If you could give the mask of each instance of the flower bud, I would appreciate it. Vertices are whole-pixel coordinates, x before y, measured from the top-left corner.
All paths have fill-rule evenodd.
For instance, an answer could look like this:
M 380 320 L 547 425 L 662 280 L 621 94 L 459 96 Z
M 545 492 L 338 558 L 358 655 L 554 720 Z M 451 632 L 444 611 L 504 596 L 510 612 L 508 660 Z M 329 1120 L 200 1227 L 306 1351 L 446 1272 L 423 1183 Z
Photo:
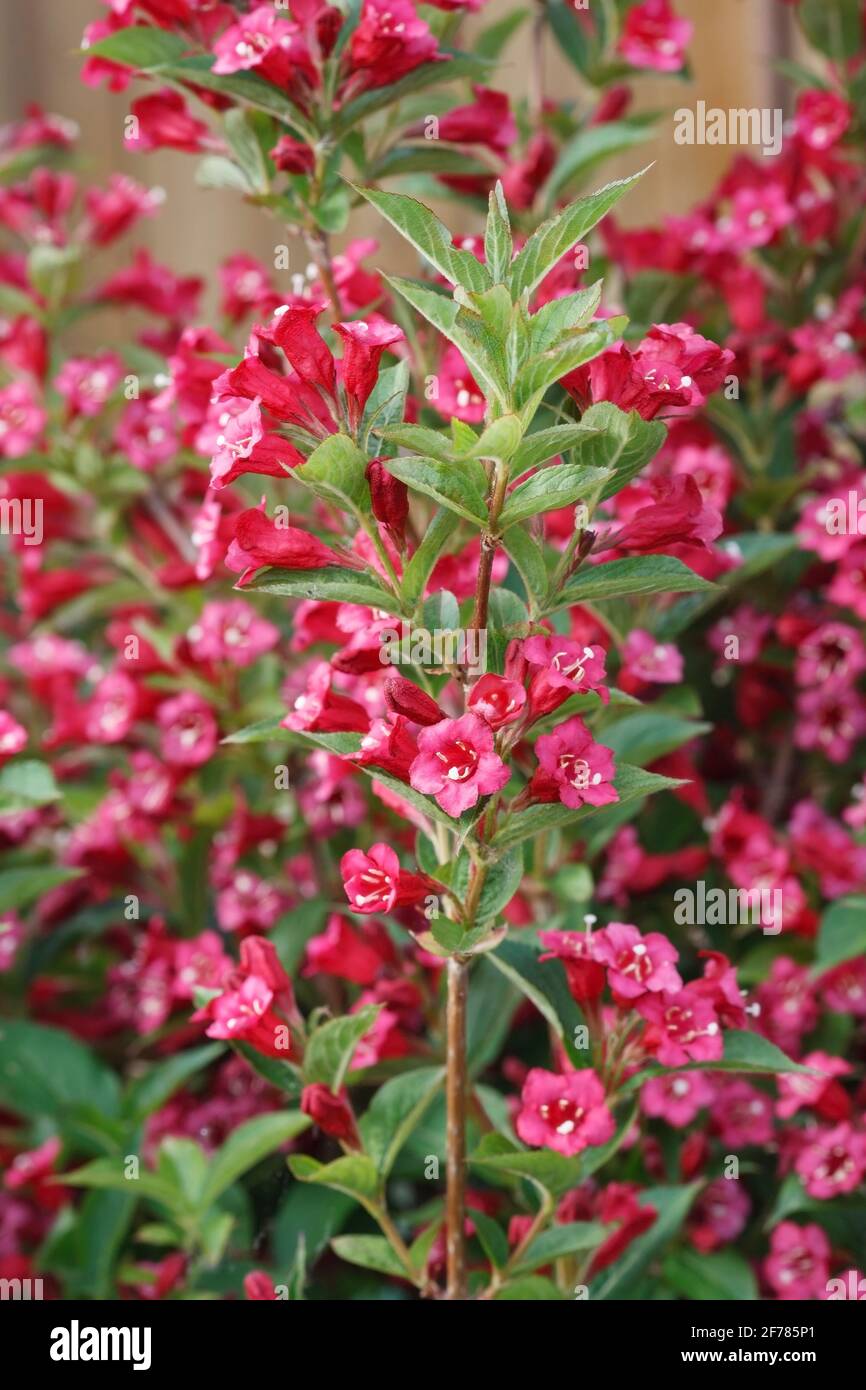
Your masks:
M 384 682 L 384 697 L 386 705 L 392 713 L 401 715 L 418 724 L 429 726 L 437 724 L 446 717 L 439 705 L 431 697 L 412 682 L 401 676 L 393 676 Z
M 405 483 L 394 477 L 388 471 L 385 462 L 379 459 L 374 459 L 367 465 L 366 476 L 370 490 L 372 510 L 376 519 L 385 526 L 398 549 L 405 549 L 405 526 L 409 511 L 408 489 Z
M 353 1147 L 361 1147 L 353 1112 L 345 1095 L 335 1095 L 325 1084 L 317 1083 L 305 1087 L 302 1092 L 301 1107 L 302 1111 L 309 1116 L 318 1127 L 331 1137 L 345 1142 Z

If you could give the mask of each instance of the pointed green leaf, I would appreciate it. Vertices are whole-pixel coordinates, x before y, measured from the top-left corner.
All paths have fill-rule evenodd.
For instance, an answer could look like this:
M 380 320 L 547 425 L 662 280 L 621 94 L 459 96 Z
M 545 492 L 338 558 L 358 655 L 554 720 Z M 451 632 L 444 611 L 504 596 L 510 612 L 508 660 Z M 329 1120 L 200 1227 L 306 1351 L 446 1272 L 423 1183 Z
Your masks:
M 387 460 L 386 465 L 389 472 L 415 490 L 423 493 L 463 518 L 483 527 L 487 525 L 487 509 L 485 501 L 486 476 L 482 467 L 477 461 L 467 459 L 457 464 L 444 464 L 433 458 L 400 457 Z
M 526 291 L 531 292 L 560 258 L 585 236 L 599 222 L 646 171 L 645 169 L 627 178 L 613 182 L 600 190 L 574 202 L 539 227 L 528 240 L 513 263 L 510 278 L 510 286 L 515 300 Z
M 590 468 L 571 463 L 565 463 L 541 469 L 516 487 L 509 495 L 501 517 L 501 527 L 505 529 L 529 517 L 560 508 L 582 499 L 591 507 L 610 474 L 609 470 Z
M 370 1005 L 354 1013 L 328 1021 L 317 1028 L 309 1040 L 304 1054 L 303 1075 L 305 1084 L 323 1084 L 336 1094 L 341 1090 L 355 1051 L 361 1040 L 373 1026 L 380 1011 L 380 1006 Z
M 258 1115 L 233 1130 L 211 1160 L 199 1203 L 202 1210 L 213 1204 L 237 1179 L 271 1153 L 306 1130 L 311 1124 L 310 1118 L 298 1110 Z
M 460 285 L 469 290 L 481 292 L 492 286 L 491 276 L 474 255 L 453 245 L 453 234 L 425 204 L 405 195 L 353 184 L 355 191 L 373 205 L 434 268 L 454 285 Z

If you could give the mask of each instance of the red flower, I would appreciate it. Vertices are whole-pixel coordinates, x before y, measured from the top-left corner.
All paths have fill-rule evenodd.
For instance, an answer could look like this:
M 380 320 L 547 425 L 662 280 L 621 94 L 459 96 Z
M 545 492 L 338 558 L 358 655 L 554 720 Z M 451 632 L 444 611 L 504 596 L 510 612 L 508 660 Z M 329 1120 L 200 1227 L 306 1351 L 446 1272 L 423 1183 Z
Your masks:
M 260 508 L 252 508 L 241 513 L 237 519 L 234 538 L 224 560 L 228 569 L 242 574 L 237 587 L 245 586 L 259 569 L 268 566 L 277 566 L 290 569 L 306 570 L 350 563 L 348 559 L 340 557 L 315 536 L 298 528 L 277 526 Z
M 356 430 L 360 423 L 366 403 L 377 381 L 380 360 L 383 352 L 404 338 L 403 330 L 384 320 L 378 319 L 367 322 L 358 320 L 334 324 L 334 330 L 343 339 L 344 349 L 341 365 L 341 376 L 347 399 L 350 429 Z
M 501 789 L 509 779 L 509 770 L 495 752 L 492 730 L 481 718 L 470 713 L 457 720 L 444 719 L 435 725 L 421 730 L 418 737 L 418 754 L 410 769 L 410 783 L 417 790 L 433 796 L 444 811 L 454 817 L 477 804 L 479 797 Z
M 221 147 L 220 143 L 211 136 L 208 125 L 190 114 L 184 96 L 168 87 L 138 99 L 130 105 L 131 115 L 138 121 L 138 134 L 124 137 L 127 148 L 137 151 L 150 151 L 161 148 L 169 148 L 194 153 Z
M 315 1124 L 331 1137 L 344 1142 L 354 1148 L 361 1148 L 361 1143 L 354 1115 L 345 1092 L 337 1096 L 324 1084 L 316 1083 L 303 1088 L 301 1100 L 301 1110 L 312 1119 Z
M 581 718 L 575 717 L 564 723 L 551 734 L 540 737 L 535 746 L 540 765 L 529 787 L 531 798 L 542 801 L 559 801 L 575 810 L 583 805 L 602 806 L 620 800 L 612 782 L 615 769 L 613 755 L 609 749 L 595 742 Z
M 401 869 L 396 853 L 387 845 L 380 843 L 373 845 L 367 854 L 359 849 L 349 850 L 343 855 L 340 866 L 347 898 L 355 911 L 362 913 L 389 912 L 393 907 L 418 902 L 435 889 L 435 885 L 426 876 L 409 873 Z

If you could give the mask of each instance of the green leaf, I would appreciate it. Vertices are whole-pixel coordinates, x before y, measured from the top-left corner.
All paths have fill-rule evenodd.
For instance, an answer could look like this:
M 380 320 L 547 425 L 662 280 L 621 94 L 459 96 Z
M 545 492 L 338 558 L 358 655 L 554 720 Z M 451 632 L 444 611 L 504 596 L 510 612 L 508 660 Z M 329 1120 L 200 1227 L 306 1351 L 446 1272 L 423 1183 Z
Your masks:
M 405 195 L 352 184 L 355 191 L 373 205 L 388 222 L 441 274 L 454 285 L 460 285 L 469 290 L 480 292 L 492 287 L 491 275 L 472 253 L 454 247 L 452 234 L 434 213 L 421 202 Z
M 485 261 L 490 275 L 495 283 L 502 283 L 506 280 L 513 253 L 513 244 L 508 210 L 501 182 L 497 180 L 496 184 L 489 196 L 489 209 L 485 232 Z
M 198 1206 L 208 1172 L 208 1159 L 201 1145 L 190 1139 L 171 1136 L 164 1139 L 160 1146 L 157 1163 L 157 1175 L 179 1193 L 179 1205 L 186 1210 L 191 1210 Z
M 356 1049 L 361 1040 L 374 1024 L 382 1006 L 373 1005 L 323 1024 L 314 1031 L 305 1050 L 303 1070 L 305 1084 L 323 1084 L 336 1094 L 341 1090 Z
M 520 8 L 509 13 L 483 30 L 475 39 L 473 46 L 475 54 L 490 61 L 498 58 L 512 36 L 528 17 L 530 11 L 526 8 Z
M 497 368 L 482 344 L 471 337 L 466 330 L 467 315 L 459 320 L 459 307 L 452 298 L 441 292 L 418 282 L 400 277 L 384 275 L 384 279 L 419 313 L 459 349 L 477 382 L 486 395 L 503 403 L 503 392 L 498 380 Z
M 402 421 L 410 376 L 408 362 L 402 361 L 380 372 L 376 385 L 366 404 L 361 427 L 361 436 L 366 442 L 367 454 L 372 453 L 380 444 L 386 430 Z
M 563 463 L 541 469 L 515 488 L 509 495 L 501 517 L 501 526 L 503 530 L 527 518 L 568 505 L 582 498 L 591 504 L 610 475 L 610 470 L 583 467 L 579 464 Z
M 89 44 L 84 51 L 88 58 L 101 57 L 122 65 L 145 71 L 153 71 L 173 63 L 182 58 L 187 46 L 185 39 L 179 34 L 149 25 L 135 25 L 124 28 L 94 44 Z
M 269 186 L 268 172 L 264 154 L 254 126 L 252 114 L 241 107 L 234 107 L 226 112 L 224 119 L 226 137 L 232 153 L 246 180 L 249 190 L 254 193 L 267 193 Z
M 487 510 L 484 495 L 486 479 L 481 463 L 467 459 L 456 465 L 443 463 L 433 458 L 401 458 L 387 459 L 386 467 L 393 476 L 401 480 L 414 490 L 425 494 L 441 505 L 479 526 L 485 526 L 487 522 Z
M 76 868 L 56 868 L 40 865 L 29 865 L 0 871 L 0 914 L 22 910 L 54 888 L 79 877 L 82 871 Z
M 625 487 L 652 459 L 666 440 L 666 426 L 660 421 L 644 421 L 636 411 L 624 412 L 611 402 L 599 402 L 584 412 L 581 422 L 583 426 L 596 432 L 595 438 L 589 440 L 581 456 L 581 462 L 611 469 L 614 475 L 602 494 L 602 501 Z
M 576 1222 L 556 1225 L 539 1235 L 531 1244 L 515 1268 L 515 1273 L 519 1274 L 542 1267 L 566 1255 L 595 1248 L 601 1244 L 608 1232 L 606 1227 L 600 1223 Z
M 548 575 L 542 549 L 524 528 L 518 525 L 505 532 L 502 538 L 502 546 L 513 562 L 525 586 L 533 615 L 545 598 L 548 585 Z
M 456 463 L 456 457 L 451 436 L 429 427 L 405 423 L 400 423 L 388 427 L 383 433 L 387 442 L 409 450 L 414 454 L 420 456 L 429 456 L 441 462 L 451 464 Z
M 530 469 L 552 458 L 563 454 L 575 447 L 580 448 L 597 434 L 599 430 L 587 428 L 581 421 L 547 428 L 525 435 L 520 448 L 512 461 L 511 470 L 512 477 L 517 478 Z
M 380 1193 L 379 1177 L 375 1166 L 369 1156 L 351 1153 L 325 1165 L 314 1158 L 304 1155 L 289 1156 L 288 1164 L 292 1175 L 300 1181 L 325 1185 L 349 1196 L 360 1203 L 373 1215 L 378 1208 Z
M 511 846 L 547 830 L 573 824 L 591 815 L 597 818 L 603 813 L 592 807 L 582 807 L 575 811 L 558 802 L 531 807 L 510 816 L 494 837 L 492 843 L 495 848 Z M 655 774 L 623 763 L 617 769 L 614 781 L 621 804 L 681 785 L 680 781 Z
M 561 50 L 576 69 L 584 76 L 588 74 L 592 58 L 592 50 L 590 40 L 585 29 L 567 0 L 548 0 L 547 12 L 552 31 Z
M 223 1043 L 215 1042 L 178 1053 L 164 1061 L 151 1065 L 144 1075 L 133 1081 L 128 1088 L 123 1103 L 124 1113 L 136 1123 L 162 1107 L 171 1096 L 191 1078 L 225 1052 Z
M 351 439 L 342 434 L 334 434 L 318 446 L 303 465 L 294 470 L 295 478 L 310 488 L 318 497 L 344 511 L 350 511 L 360 519 L 370 511 L 370 494 L 365 475 L 367 460 Z
M 540 950 L 539 945 L 510 937 L 504 941 L 490 959 L 492 965 L 514 983 L 539 1011 L 563 1043 L 572 1062 L 578 1066 L 587 1061 L 587 1054 L 577 1051 L 574 1046 L 575 1029 L 583 1023 L 583 1017 L 570 993 L 564 968 L 560 961 L 552 960 L 543 962 L 539 960 Z
M 5 814 L 21 811 L 48 804 L 60 798 L 60 792 L 51 769 L 47 764 L 28 759 L 16 759 L 7 763 L 0 771 L 0 813 Z
M 511 849 L 491 865 L 484 883 L 477 910 L 477 923 L 488 922 L 499 914 L 511 900 L 520 887 L 524 874 L 523 854 L 520 849 Z
M 701 1186 L 698 1182 L 683 1186 L 649 1189 L 639 1193 L 638 1200 L 641 1206 L 653 1206 L 659 1214 L 652 1227 L 629 1246 L 621 1258 L 597 1276 L 590 1288 L 591 1300 L 629 1299 L 633 1297 L 641 1276 L 650 1264 L 676 1237 Z
M 600 190 L 574 202 L 539 227 L 525 244 L 512 265 L 510 277 L 510 287 L 515 300 L 525 292 L 534 290 L 555 263 L 590 231 L 612 208 L 646 170 L 641 170 L 635 175 L 610 183 Z
M 825 971 L 838 964 L 866 954 L 866 896 L 857 895 L 841 898 L 832 903 L 823 914 L 817 942 L 817 951 L 814 969 L 816 973 Z
M 840 64 L 858 55 L 862 46 L 862 15 L 859 0 L 802 0 L 799 10 L 799 20 L 809 41 L 822 53 Z
M 622 1087 L 620 1094 L 625 1095 L 638 1090 L 647 1079 L 677 1071 L 700 1070 L 765 1075 L 798 1073 L 808 1075 L 817 1075 L 814 1070 L 793 1061 L 779 1048 L 761 1035 L 743 1030 L 725 1030 L 723 1037 L 723 1055 L 721 1059 L 710 1062 L 689 1063 L 681 1067 L 672 1069 L 654 1065 L 629 1077 Z
M 239 71 L 228 74 L 217 74 L 212 71 L 213 56 L 209 54 L 198 54 L 175 61 L 161 70 L 167 78 L 184 84 L 191 83 L 195 86 L 236 98 L 250 106 L 274 116 L 291 127 L 306 143 L 314 144 L 318 137 L 316 129 L 296 105 L 275 85 L 251 71 Z
M 371 575 L 338 566 L 330 566 L 319 569 L 300 571 L 272 567 L 258 575 L 245 587 L 245 592 L 256 591 L 276 594 L 285 597 L 304 598 L 358 604 L 364 606 L 383 609 L 391 614 L 402 614 L 402 605 L 395 595 L 374 580 Z
M 651 711 L 641 711 L 605 726 L 601 736 L 604 742 L 615 754 L 618 762 L 623 759 L 640 767 L 653 762 L 710 730 L 712 725 L 689 720 L 667 713 Z
M 257 1116 L 241 1125 L 231 1133 L 211 1161 L 200 1200 L 200 1208 L 205 1209 L 218 1199 L 237 1179 L 284 1143 L 300 1134 L 310 1126 L 311 1120 L 300 1111 L 269 1113 Z
M 584 566 L 559 593 L 548 613 L 564 607 L 628 596 L 661 593 L 684 593 L 713 590 L 715 586 L 697 574 L 676 558 L 662 555 L 643 555 L 612 560 L 606 563 Z
M 475 80 L 483 79 L 489 65 L 473 54 L 462 53 L 440 47 L 439 53 L 448 61 L 433 63 L 424 63 L 393 84 L 371 89 L 349 102 L 336 113 L 331 126 L 331 135 L 338 137 L 355 128 L 359 122 L 378 110 L 395 104 L 407 96 L 432 86 L 468 78 Z
M 279 1058 L 266 1056 L 251 1046 L 242 1042 L 235 1042 L 233 1047 L 244 1059 L 255 1073 L 292 1100 L 296 1100 L 300 1095 L 302 1087 L 298 1067 Z
M 331 1247 L 340 1258 L 352 1264 L 390 1276 L 407 1278 L 407 1271 L 386 1238 L 382 1236 L 368 1235 L 345 1235 L 336 1237 L 331 1240 Z
M 665 1258 L 662 1269 L 664 1281 L 684 1298 L 697 1301 L 712 1300 L 753 1301 L 758 1298 L 757 1280 L 750 1264 L 738 1251 L 730 1248 L 714 1252 L 700 1252 L 686 1246 L 673 1251 Z
M 563 146 L 545 188 L 545 196 L 550 201 L 569 182 L 583 178 L 598 164 L 608 158 L 644 143 L 653 137 L 656 129 L 653 122 L 643 117 L 604 122 L 598 125 L 585 126 Z
M 282 719 L 286 716 L 275 716 L 270 718 L 260 720 L 233 733 L 220 740 L 225 744 L 252 744 L 270 742 L 276 740 L 285 742 L 288 733 L 282 726 Z
M 472 1219 L 476 1235 L 492 1268 L 501 1269 L 508 1260 L 509 1252 L 508 1240 L 505 1232 L 499 1224 L 492 1218 L 473 1208 Z
M 110 1300 L 115 1293 L 114 1268 L 117 1257 L 130 1226 L 135 1207 L 135 1198 L 133 1192 L 93 1191 L 88 1194 L 81 1205 L 77 1225 L 77 1272 L 80 1272 L 82 1288 L 89 1299 Z
M 579 1182 L 577 1158 L 570 1158 L 548 1149 L 528 1150 L 516 1146 L 499 1134 L 487 1134 L 473 1153 L 468 1156 L 468 1162 L 471 1167 L 503 1177 L 528 1179 L 556 1199 Z
M 487 426 L 469 452 L 468 457 L 475 459 L 487 459 L 499 461 L 508 461 L 518 449 L 523 433 L 520 421 L 516 415 L 510 413 L 500 417 Z
M 528 1276 L 509 1282 L 498 1290 L 494 1296 L 494 1301 L 566 1301 L 565 1296 L 551 1280 L 540 1276 Z
M 163 1174 L 142 1167 L 137 1178 L 127 1177 L 125 1171 L 126 1161 L 123 1155 L 118 1154 L 112 1157 L 99 1158 L 70 1173 L 64 1173 L 64 1184 L 107 1191 L 121 1192 L 133 1199 L 142 1198 L 158 1202 L 172 1212 L 181 1210 L 185 1204 L 185 1200 L 179 1188 Z
M 49 1118 L 62 1127 L 82 1108 L 93 1109 L 109 1117 L 117 1116 L 120 1108 L 120 1092 L 117 1076 L 86 1047 L 67 1032 L 22 1020 L 0 1023 L 0 1105 L 14 1113 L 32 1119 Z
M 393 1078 L 378 1089 L 360 1122 L 360 1129 L 366 1150 L 382 1177 L 387 1177 L 404 1143 L 429 1107 L 443 1083 L 444 1069 L 436 1067 L 423 1067 Z
M 332 1236 L 342 1228 L 349 1214 L 355 1210 L 353 1200 L 344 1194 L 324 1187 L 318 1188 L 292 1183 L 285 1199 L 280 1206 L 273 1224 L 271 1239 L 274 1263 L 279 1268 L 288 1268 L 294 1264 L 299 1247 L 303 1243 L 307 1265 L 311 1266 L 329 1243 Z
M 409 610 L 414 609 L 425 590 L 432 571 L 459 523 L 457 516 L 450 509 L 442 508 L 435 513 L 427 528 L 420 544 L 405 567 L 401 588 L 404 602 Z
M 533 413 L 541 396 L 547 388 L 575 369 L 597 356 L 614 342 L 617 335 L 612 320 L 595 320 L 584 329 L 578 330 L 549 349 L 531 358 L 521 367 L 516 384 L 516 396 L 525 417 Z

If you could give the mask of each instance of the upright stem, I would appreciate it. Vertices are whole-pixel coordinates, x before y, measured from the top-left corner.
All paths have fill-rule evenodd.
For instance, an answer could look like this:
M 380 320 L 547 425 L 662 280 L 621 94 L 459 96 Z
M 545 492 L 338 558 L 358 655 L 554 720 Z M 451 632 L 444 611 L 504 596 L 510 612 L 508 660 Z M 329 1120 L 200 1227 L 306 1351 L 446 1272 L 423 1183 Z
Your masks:
M 544 91 L 544 35 L 546 20 L 546 0 L 536 0 L 536 7 L 531 30 L 531 46 L 529 72 L 528 107 L 534 133 L 540 128 L 543 113 Z
M 468 964 L 455 957 L 448 959 L 447 974 L 446 1044 L 447 1052 L 446 1095 L 446 1211 L 447 1299 L 458 1300 L 466 1299 L 465 1208 L 465 1139 L 467 1082 L 466 1063 L 466 1016 Z
M 338 290 L 336 286 L 328 238 L 324 232 L 316 230 L 305 232 L 305 238 L 308 250 L 317 269 L 330 304 L 332 316 L 336 322 L 342 318 L 342 309 Z

